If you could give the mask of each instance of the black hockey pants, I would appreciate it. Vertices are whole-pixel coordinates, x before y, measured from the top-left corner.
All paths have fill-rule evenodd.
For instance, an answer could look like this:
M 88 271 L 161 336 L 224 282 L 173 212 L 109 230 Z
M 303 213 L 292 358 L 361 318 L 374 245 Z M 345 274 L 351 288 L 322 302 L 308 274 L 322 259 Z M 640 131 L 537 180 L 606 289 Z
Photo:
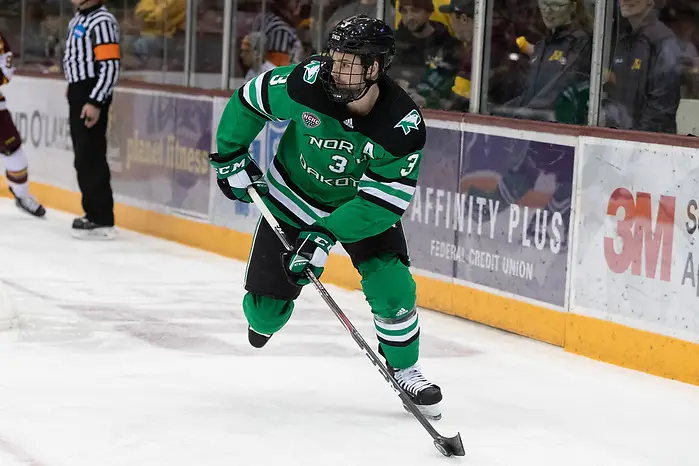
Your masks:
M 85 120 L 81 118 L 82 107 L 88 102 L 89 94 L 97 81 L 92 79 L 74 83 L 68 85 L 69 119 L 72 143 L 75 157 L 74 164 L 77 174 L 77 181 L 82 194 L 82 206 L 88 220 L 100 225 L 109 226 L 114 226 L 114 205 L 111 184 L 111 175 L 107 160 L 107 128 L 109 109 L 111 102 L 111 97 L 102 105 L 99 118 L 96 124 L 90 128 L 85 127 Z

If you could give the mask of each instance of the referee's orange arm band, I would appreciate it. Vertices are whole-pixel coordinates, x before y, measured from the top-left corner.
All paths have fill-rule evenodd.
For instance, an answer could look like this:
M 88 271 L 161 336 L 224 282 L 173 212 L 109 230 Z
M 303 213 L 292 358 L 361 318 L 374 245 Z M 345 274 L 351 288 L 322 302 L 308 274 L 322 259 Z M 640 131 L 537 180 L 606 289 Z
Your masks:
M 120 59 L 120 48 L 119 44 L 102 44 L 94 47 L 94 52 L 96 60 L 99 61 L 118 59 Z
M 285 66 L 290 64 L 290 58 L 289 54 L 281 52 L 269 51 L 267 54 L 267 60 L 277 66 Z

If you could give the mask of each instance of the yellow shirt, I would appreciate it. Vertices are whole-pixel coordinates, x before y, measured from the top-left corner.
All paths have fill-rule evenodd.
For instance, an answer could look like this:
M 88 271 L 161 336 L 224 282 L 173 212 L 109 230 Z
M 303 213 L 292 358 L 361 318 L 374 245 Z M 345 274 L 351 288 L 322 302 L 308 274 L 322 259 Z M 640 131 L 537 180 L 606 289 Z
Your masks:
M 434 10 L 430 17 L 430 20 L 440 22 L 446 25 L 450 34 L 451 34 L 453 37 L 454 33 L 451 26 L 450 18 L 449 14 L 442 13 L 438 10 L 440 6 L 450 4 L 450 0 L 432 0 L 434 6 Z M 396 0 L 396 10 L 395 25 L 394 29 L 397 29 L 400 22 L 401 17 L 400 10 L 400 0 Z
M 187 5 L 186 0 L 140 0 L 135 10 L 134 14 L 145 22 L 142 32 L 144 35 L 172 37 L 179 29 L 184 29 L 187 11 Z

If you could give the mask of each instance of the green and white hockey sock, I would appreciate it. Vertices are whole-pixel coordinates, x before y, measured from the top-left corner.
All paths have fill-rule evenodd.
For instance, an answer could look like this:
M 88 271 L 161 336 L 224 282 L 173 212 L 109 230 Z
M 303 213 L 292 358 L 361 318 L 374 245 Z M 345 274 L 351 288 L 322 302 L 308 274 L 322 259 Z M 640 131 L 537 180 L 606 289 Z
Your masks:
M 417 363 L 419 352 L 419 341 L 420 329 L 418 316 L 416 308 L 404 314 L 392 319 L 385 319 L 378 316 L 374 317 L 375 328 L 377 337 L 382 350 L 390 366 L 396 369 L 403 369 L 411 366 Z

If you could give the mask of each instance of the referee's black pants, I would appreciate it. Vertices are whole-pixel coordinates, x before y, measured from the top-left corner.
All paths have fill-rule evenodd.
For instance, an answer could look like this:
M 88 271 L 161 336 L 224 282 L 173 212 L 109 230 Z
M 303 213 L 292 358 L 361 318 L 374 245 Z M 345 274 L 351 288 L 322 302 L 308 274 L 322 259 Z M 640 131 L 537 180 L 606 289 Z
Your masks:
M 82 206 L 88 220 L 102 226 L 114 226 L 114 205 L 111 184 L 111 175 L 107 160 L 107 129 L 109 109 L 111 102 L 111 96 L 106 100 L 100 109 L 99 119 L 95 125 L 90 128 L 85 127 L 85 120 L 81 118 L 82 107 L 87 103 L 91 91 L 97 81 L 91 79 L 75 83 L 70 83 L 68 87 L 69 119 L 71 136 L 75 158 L 73 163 L 77 173 L 77 181 L 82 194 Z

